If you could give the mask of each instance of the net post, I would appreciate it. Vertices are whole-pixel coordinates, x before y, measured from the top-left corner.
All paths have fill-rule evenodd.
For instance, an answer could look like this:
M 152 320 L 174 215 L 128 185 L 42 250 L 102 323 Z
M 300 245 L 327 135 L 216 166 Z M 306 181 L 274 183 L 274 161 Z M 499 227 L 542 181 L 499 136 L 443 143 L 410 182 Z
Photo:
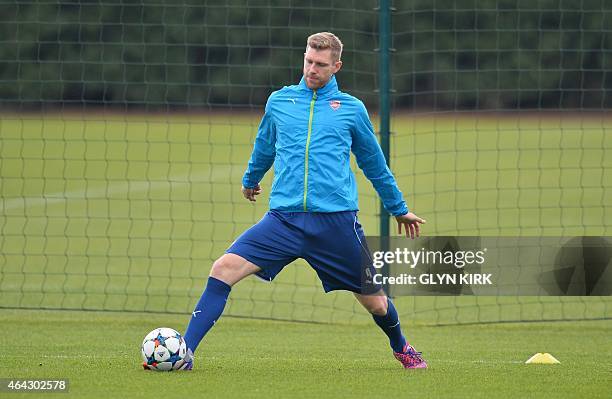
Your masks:
M 390 166 L 390 157 L 389 155 L 390 149 L 390 59 L 389 61 L 391 34 L 391 13 L 390 0 L 380 0 L 378 13 L 379 18 L 379 102 L 380 144 L 388 166 Z M 389 236 L 389 218 L 382 202 L 380 202 L 380 237 Z
M 379 112 L 380 134 L 380 143 L 387 165 L 390 166 L 390 85 L 391 81 L 390 66 L 391 30 L 391 11 L 390 0 L 380 0 L 378 12 L 379 16 Z M 387 251 L 389 247 L 389 216 L 381 200 L 380 205 L 380 250 Z M 384 287 L 386 294 L 390 294 L 388 284 Z M 385 265 L 383 269 L 388 275 L 388 265 Z

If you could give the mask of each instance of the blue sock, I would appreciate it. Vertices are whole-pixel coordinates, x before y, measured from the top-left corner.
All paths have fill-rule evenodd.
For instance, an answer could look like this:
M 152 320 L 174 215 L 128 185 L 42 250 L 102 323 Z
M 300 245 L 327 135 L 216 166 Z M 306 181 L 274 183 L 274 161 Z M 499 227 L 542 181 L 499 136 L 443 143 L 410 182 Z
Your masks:
M 194 352 L 206 333 L 210 330 L 221 315 L 223 311 L 228 297 L 232 287 L 220 280 L 213 277 L 209 277 L 207 285 L 200 299 L 193 312 L 184 337 L 188 348 Z
M 390 298 L 388 298 L 388 305 L 387 314 L 383 316 L 372 315 L 375 322 L 385 333 L 389 338 L 390 344 L 394 352 L 403 352 L 403 349 L 406 343 L 406 340 L 402 333 L 399 320 L 398 314 Z

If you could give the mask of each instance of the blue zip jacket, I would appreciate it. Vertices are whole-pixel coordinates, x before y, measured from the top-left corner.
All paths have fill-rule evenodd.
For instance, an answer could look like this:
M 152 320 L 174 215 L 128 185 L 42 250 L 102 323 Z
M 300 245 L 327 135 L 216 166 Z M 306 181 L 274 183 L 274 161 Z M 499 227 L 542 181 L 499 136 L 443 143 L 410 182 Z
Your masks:
M 303 77 L 298 85 L 286 86 L 270 95 L 258 131 L 251 157 L 242 181 L 244 188 L 255 188 L 273 163 L 275 173 L 270 196 L 270 209 L 282 211 L 305 212 L 330 212 L 358 210 L 357 188 L 355 178 L 350 166 L 350 150 L 354 153 L 357 163 L 378 193 L 387 211 L 395 216 L 407 213 L 408 209 L 394 178 L 386 163 L 364 104 L 358 99 L 346 93 L 340 92 L 334 75 L 329 82 L 319 89 L 313 90 L 307 87 Z

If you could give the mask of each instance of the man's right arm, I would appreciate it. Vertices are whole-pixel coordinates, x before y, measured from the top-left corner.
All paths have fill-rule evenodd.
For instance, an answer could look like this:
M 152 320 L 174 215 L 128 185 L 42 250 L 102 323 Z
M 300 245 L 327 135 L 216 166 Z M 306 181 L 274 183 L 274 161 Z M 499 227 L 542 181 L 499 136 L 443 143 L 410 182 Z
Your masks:
M 265 109 L 265 113 L 260 123 L 253 150 L 242 180 L 243 189 L 258 189 L 260 182 L 265 174 L 270 168 L 274 162 L 275 154 L 276 131 L 270 108 L 270 98 Z

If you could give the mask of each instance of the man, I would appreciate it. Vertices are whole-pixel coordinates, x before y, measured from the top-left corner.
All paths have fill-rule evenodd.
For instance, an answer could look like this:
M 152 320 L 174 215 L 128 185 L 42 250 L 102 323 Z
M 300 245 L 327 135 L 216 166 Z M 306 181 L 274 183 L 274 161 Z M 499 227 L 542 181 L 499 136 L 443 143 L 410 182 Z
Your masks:
M 403 337 L 395 307 L 378 286 L 377 292 L 366 292 L 362 282 L 362 256 L 366 250 L 363 230 L 357 219 L 357 191 L 354 176 L 350 168 L 350 151 L 354 153 L 358 164 L 379 194 L 387 211 L 396 217 L 400 234 L 403 226 L 412 239 L 419 234 L 419 225 L 425 221 L 409 211 L 386 163 L 364 105 L 360 100 L 338 90 L 335 75 L 341 68 L 342 43 L 334 34 L 324 32 L 309 36 L 304 56 L 303 77 L 298 85 L 288 86 L 271 94 L 267 102 L 249 163 L 243 178 L 242 194 L 252 202 L 262 191 L 259 182 L 274 163 L 275 176 L 270 195 L 270 210 L 261 221 L 242 234 L 212 266 L 207 286 L 193 313 L 185 334 L 188 350 L 187 369 L 191 369 L 193 354 L 201 340 L 221 315 L 232 286 L 244 278 L 253 274 L 270 281 L 288 264 L 298 258 L 303 258 L 315 269 L 326 292 L 334 290 L 349 290 L 372 315 L 375 322 L 388 337 L 395 356 L 405 368 L 427 368 L 426 362 Z

